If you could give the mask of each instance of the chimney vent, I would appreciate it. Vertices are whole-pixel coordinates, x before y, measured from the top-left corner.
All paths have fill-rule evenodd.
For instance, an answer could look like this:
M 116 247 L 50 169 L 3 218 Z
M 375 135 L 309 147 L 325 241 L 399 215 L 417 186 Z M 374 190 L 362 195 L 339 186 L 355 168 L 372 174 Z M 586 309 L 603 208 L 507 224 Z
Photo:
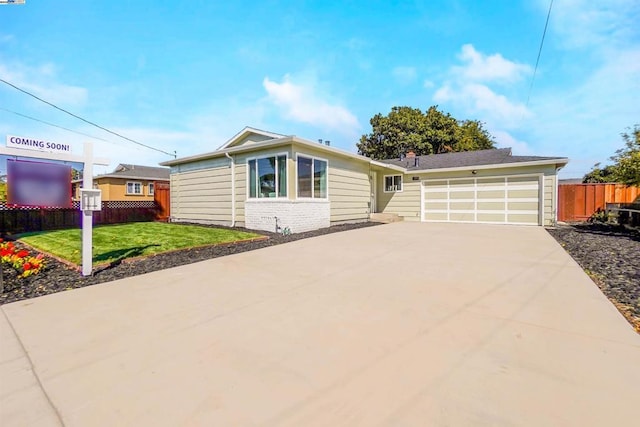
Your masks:
M 409 150 L 406 155 L 407 158 L 415 158 L 416 156 L 414 151 L 413 150 Z

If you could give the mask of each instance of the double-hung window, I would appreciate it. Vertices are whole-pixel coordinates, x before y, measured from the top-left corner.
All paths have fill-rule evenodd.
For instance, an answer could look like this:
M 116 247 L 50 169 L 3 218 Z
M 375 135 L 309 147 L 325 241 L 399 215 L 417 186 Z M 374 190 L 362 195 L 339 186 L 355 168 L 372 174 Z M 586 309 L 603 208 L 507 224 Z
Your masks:
M 385 180 L 384 185 L 384 192 L 402 192 L 402 175 L 389 175 L 384 177 Z
M 272 156 L 248 160 L 248 193 L 249 198 L 270 198 L 287 197 L 287 175 L 286 171 L 287 155 Z
M 327 161 L 325 160 L 302 156 L 298 156 L 297 161 L 297 198 L 306 198 L 327 199 Z
M 154 196 L 154 183 L 149 183 L 148 186 L 148 195 L 152 196 L 153 194 Z
M 131 181 L 126 183 L 126 194 L 129 195 L 141 195 L 143 194 L 142 187 L 142 183 L 140 182 Z

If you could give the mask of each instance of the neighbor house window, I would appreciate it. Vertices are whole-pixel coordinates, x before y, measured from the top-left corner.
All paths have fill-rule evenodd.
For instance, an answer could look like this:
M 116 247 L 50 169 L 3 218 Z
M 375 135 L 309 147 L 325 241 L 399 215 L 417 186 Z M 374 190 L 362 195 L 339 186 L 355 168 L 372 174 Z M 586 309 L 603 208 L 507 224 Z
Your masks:
M 126 187 L 126 194 L 129 195 L 141 195 L 143 194 L 142 189 L 143 187 L 141 182 L 127 182 Z
M 248 189 L 250 198 L 268 198 L 287 197 L 287 182 L 286 165 L 287 155 L 278 155 L 264 158 L 252 159 L 248 161 L 248 167 L 249 171 L 248 176 Z
M 154 183 L 149 183 L 148 186 L 148 195 L 154 195 Z
M 323 199 L 327 198 L 327 161 L 325 160 L 301 156 L 297 157 L 297 197 L 302 198 L 316 198 Z
M 386 192 L 402 192 L 402 175 L 391 175 L 384 177 L 385 181 L 384 190 Z

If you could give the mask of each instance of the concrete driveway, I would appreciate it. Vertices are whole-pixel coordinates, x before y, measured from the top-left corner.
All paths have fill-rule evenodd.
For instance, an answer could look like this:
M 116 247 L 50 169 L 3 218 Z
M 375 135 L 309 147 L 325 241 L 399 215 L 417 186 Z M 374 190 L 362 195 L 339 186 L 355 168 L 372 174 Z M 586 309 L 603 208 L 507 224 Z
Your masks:
M 1 401 L 0 423 L 4 426 L 254 426 L 507 426 L 516 425 L 545 426 L 630 425 L 636 420 L 640 394 L 640 337 L 557 243 L 540 227 L 398 223 L 324 236 L 3 306 L 0 319 L 2 352 L 0 361 Z

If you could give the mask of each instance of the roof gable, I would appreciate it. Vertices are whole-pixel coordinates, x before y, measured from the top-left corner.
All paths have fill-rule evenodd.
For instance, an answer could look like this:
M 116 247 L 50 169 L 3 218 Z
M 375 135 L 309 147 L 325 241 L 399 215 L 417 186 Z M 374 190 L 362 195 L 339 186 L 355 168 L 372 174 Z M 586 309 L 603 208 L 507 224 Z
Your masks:
M 285 135 L 274 133 L 250 127 L 246 127 L 239 132 L 217 149 L 221 150 L 233 147 L 275 139 L 285 137 Z

